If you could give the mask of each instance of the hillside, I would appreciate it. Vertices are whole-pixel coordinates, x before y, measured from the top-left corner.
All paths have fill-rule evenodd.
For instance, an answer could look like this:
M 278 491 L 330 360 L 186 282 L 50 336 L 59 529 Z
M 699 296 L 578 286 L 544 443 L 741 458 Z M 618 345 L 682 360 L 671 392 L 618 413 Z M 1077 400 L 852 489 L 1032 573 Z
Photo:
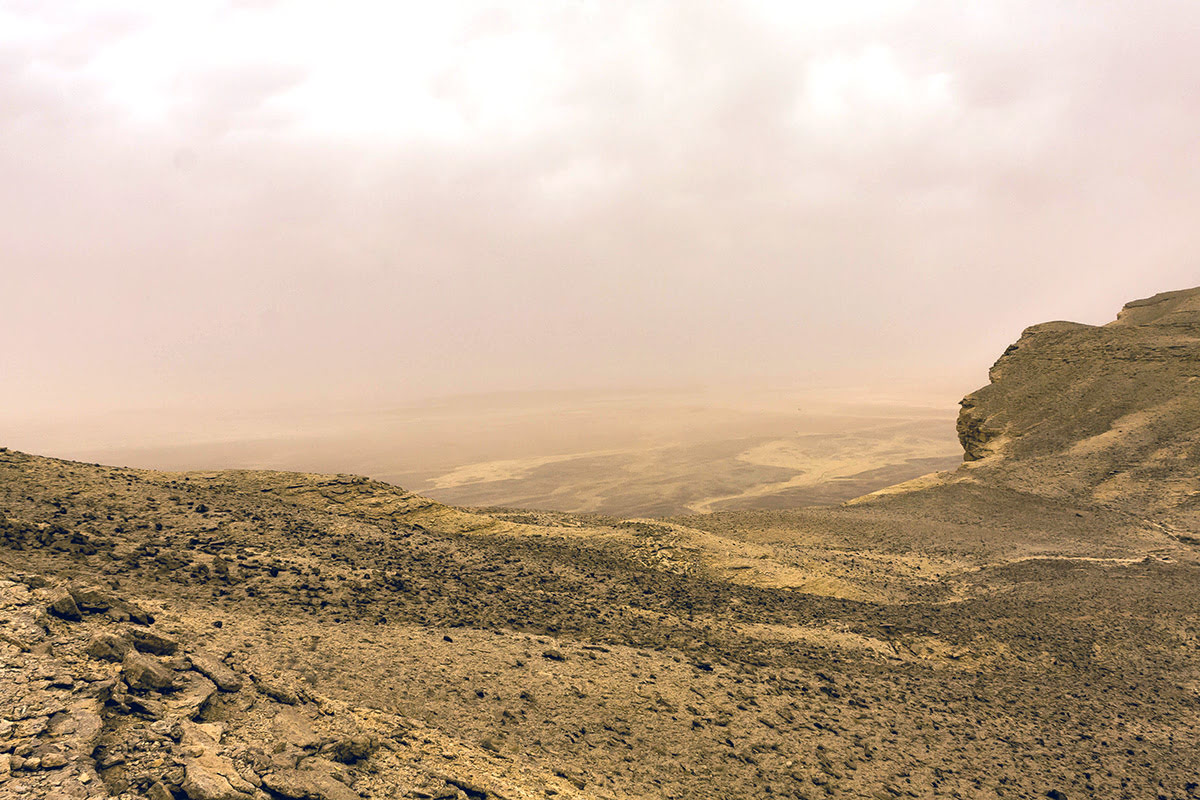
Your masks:
M 1109 327 L 1052 323 L 1029 329 L 992 369 L 992 384 L 965 399 L 960 424 L 967 464 L 836 508 L 737 512 L 653 520 L 445 506 L 381 482 L 353 476 L 241 471 L 174 473 L 114 468 L 0 450 L 0 798 L 150 798 L 154 800 L 349 800 L 353 798 L 1200 797 L 1200 535 L 1190 515 L 1197 472 L 1195 373 L 1200 289 L 1132 302 Z

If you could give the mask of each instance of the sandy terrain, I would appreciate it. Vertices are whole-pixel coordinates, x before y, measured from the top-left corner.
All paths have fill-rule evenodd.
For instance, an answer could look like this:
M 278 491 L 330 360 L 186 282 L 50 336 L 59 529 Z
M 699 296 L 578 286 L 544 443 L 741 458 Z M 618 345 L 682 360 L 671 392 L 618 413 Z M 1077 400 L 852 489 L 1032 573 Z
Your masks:
M 103 425 L 74 437 L 67 426 L 58 431 L 28 431 L 25 441 L 53 446 L 56 453 L 86 461 L 160 469 L 251 468 L 363 474 L 388 481 L 448 503 L 471 506 L 509 506 L 621 516 L 640 516 L 837 503 L 935 470 L 950 468 L 961 459 L 951 403 L 940 407 L 886 399 L 848 403 L 798 391 L 736 398 L 710 394 L 579 394 L 460 398 L 411 407 L 290 419 L 285 415 L 265 419 L 214 417 L 207 426 L 187 431 L 165 425 L 155 434 L 153 414 L 146 414 L 141 432 L 125 435 L 125 422 Z

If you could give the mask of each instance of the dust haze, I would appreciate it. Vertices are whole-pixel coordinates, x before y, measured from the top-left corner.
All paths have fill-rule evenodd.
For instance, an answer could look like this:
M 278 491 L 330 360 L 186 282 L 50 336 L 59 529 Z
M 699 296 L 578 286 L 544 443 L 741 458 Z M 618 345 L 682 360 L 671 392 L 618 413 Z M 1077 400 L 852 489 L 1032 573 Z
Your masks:
M 164 469 L 268 469 L 362 474 L 397 484 L 445 502 L 474 506 L 509 506 L 627 516 L 655 516 L 740 508 L 767 508 L 843 501 L 912 477 L 956 464 L 961 458 L 952 413 L 932 403 L 863 394 L 858 404 L 799 389 L 726 394 L 692 389 L 669 392 L 546 392 L 458 396 L 387 408 L 283 413 L 279 410 L 234 414 L 194 413 L 185 427 L 176 414 L 146 411 L 131 415 L 112 415 L 18 431 L 13 443 L 35 442 L 72 459 Z
M 1178 2 L 1113 3 L 1081 13 L 1073 3 L 812 3 L 484 4 L 113 3 L 0 3 L 0 376 L 0 422 L 10 442 L 29 450 L 166 468 L 230 465 L 367 472 L 464 503 L 526 502 L 563 510 L 696 510 L 756 498 L 809 497 L 814 474 L 844 483 L 869 467 L 851 454 L 878 454 L 884 471 L 954 453 L 949 419 L 959 397 L 985 380 L 984 366 L 1033 318 L 1101 322 L 1126 298 L 1192 282 L 1198 187 L 1195 33 L 1200 10 Z M 798 462 L 819 455 L 792 440 L 832 432 L 803 410 L 814 393 L 836 406 L 895 402 L 886 419 L 921 405 L 915 439 L 883 448 L 878 413 L 837 412 L 848 457 L 819 469 Z M 659 504 L 632 488 L 653 473 Z M 440 413 L 446 401 L 479 413 Z
M 984 378 L 983 366 L 1033 318 L 1102 322 L 1127 298 L 1193 282 L 1192 238 L 1200 176 L 1194 156 L 1197 7 L 1173 2 L 1106 3 L 1083 14 L 1074 3 L 815 3 L 501 4 L 146 3 L 116 0 L 103 3 L 0 3 L 0 374 L 0 420 L 13 424 L 146 409 L 174 410 L 183 425 L 192 409 L 388 406 L 456 394 L 697 386 L 728 392 L 743 384 L 937 388 L 947 409 Z

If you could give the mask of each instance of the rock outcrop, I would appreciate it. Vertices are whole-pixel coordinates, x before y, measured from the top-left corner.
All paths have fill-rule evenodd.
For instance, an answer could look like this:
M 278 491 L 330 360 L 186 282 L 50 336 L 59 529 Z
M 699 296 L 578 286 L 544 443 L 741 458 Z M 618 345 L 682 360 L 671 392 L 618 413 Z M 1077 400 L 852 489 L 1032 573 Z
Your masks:
M 1107 504 L 1120 503 L 1129 511 L 1148 514 L 1177 510 L 1189 506 L 1200 493 L 1200 288 L 1163 294 L 1128 304 L 1115 321 L 1102 327 L 1055 321 L 1028 328 L 991 368 L 989 385 L 963 398 L 958 428 L 966 462 L 977 462 L 973 478 L 1037 494 Z

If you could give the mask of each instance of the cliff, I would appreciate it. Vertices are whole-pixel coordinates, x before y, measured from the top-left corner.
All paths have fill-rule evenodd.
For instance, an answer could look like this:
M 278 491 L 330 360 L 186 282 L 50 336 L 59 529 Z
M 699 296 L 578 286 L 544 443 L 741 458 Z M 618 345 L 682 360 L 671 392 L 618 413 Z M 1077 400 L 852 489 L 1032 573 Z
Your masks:
M 1181 508 L 1192 503 L 1200 488 L 1200 288 L 1161 294 L 1127 304 L 1114 321 L 1101 327 L 1057 321 L 1029 327 L 991 368 L 989 385 L 963 398 L 957 427 L 966 462 L 975 462 L 973 478 L 1054 496 L 1065 495 L 1102 502 L 1122 502 L 1139 512 Z

